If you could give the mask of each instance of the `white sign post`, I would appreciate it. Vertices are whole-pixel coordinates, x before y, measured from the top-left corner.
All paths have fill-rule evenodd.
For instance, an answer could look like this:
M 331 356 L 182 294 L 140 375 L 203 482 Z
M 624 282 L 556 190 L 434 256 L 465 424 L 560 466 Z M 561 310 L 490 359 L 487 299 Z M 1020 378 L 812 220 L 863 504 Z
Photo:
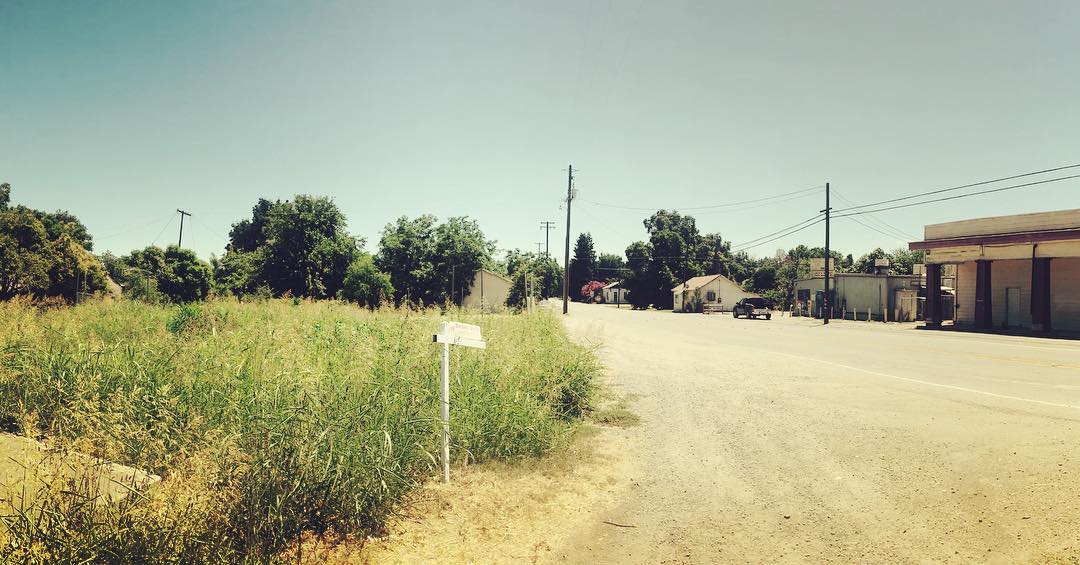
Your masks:
M 441 322 L 438 334 L 433 336 L 433 342 L 443 344 L 441 368 L 441 416 L 443 424 L 442 461 L 444 483 L 449 482 L 450 478 L 450 374 L 449 370 L 450 352 L 450 345 L 455 345 L 483 349 L 487 347 L 481 336 L 481 331 L 479 326 L 453 322 Z

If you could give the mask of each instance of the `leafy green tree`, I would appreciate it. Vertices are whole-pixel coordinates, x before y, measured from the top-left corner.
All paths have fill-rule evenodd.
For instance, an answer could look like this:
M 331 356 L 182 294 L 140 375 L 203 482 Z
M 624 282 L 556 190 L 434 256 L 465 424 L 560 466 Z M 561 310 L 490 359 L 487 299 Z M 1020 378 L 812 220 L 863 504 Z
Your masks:
M 351 301 L 372 309 L 376 308 L 393 297 L 394 291 L 389 275 L 381 271 L 376 267 L 373 259 L 370 255 L 362 254 L 349 266 L 339 297 L 345 300 Z
M 23 206 L 10 207 L 11 186 L 6 184 L 0 186 L 0 300 L 20 295 L 29 295 L 37 297 L 58 296 L 71 300 L 76 300 L 76 292 L 97 292 L 105 289 L 105 272 L 100 263 L 86 248 L 91 240 L 83 224 L 67 212 L 46 213 Z
M 752 291 L 760 293 L 767 291 L 775 290 L 777 286 L 777 269 L 775 265 L 766 264 L 760 266 L 755 269 L 750 279 L 750 286 Z
M 597 261 L 597 278 L 610 281 L 615 280 L 620 280 L 624 275 L 626 265 L 625 260 L 622 255 L 607 253 L 601 253 Z
M 329 198 L 304 195 L 297 195 L 293 200 L 276 203 L 270 207 L 262 233 L 265 237 L 265 243 L 258 247 L 259 258 L 259 281 L 267 285 L 274 294 L 322 298 L 335 296 L 341 288 L 348 267 L 360 253 L 361 241 L 345 232 L 345 216 Z
M 385 227 L 380 242 L 380 250 L 375 262 L 379 269 L 389 274 L 392 284 L 397 292 L 396 300 L 400 303 L 429 304 L 442 304 L 452 300 L 456 304 L 470 292 L 469 283 L 480 268 L 493 265 L 491 257 L 495 249 L 494 242 L 487 240 L 476 221 L 465 217 L 452 217 L 439 225 L 434 215 L 424 215 L 413 219 L 403 217 Z
M 233 224 L 229 234 L 228 251 L 254 252 L 267 243 L 267 237 L 264 231 L 269 219 L 271 209 L 282 204 L 280 200 L 273 202 L 266 199 L 260 198 L 257 203 L 252 209 L 252 218 L 239 221 Z
M 634 309 L 642 309 L 647 308 L 661 299 L 658 295 L 658 288 L 652 271 L 653 261 L 653 250 L 649 243 L 640 241 L 631 244 L 626 250 L 628 274 L 624 279 L 623 284 L 629 292 L 628 299 Z
M 41 221 L 47 233 L 50 240 L 59 240 L 61 236 L 66 235 L 72 238 L 88 251 L 93 249 L 92 239 L 85 225 L 73 215 L 66 211 L 46 212 L 34 210 L 35 216 Z
M 228 250 L 221 258 L 211 257 L 210 263 L 213 273 L 213 288 L 215 293 L 219 295 L 232 295 L 239 298 L 255 294 L 259 287 L 259 254 L 255 252 L 250 252 L 235 250 Z
M 135 250 L 120 260 L 125 266 L 125 288 L 131 297 L 155 302 L 159 297 L 178 304 L 206 299 L 209 293 L 212 275 L 211 266 L 197 257 L 193 251 L 171 245 L 166 249 L 154 246 L 149 246 L 141 250 Z
M 894 250 L 887 255 L 890 260 L 892 272 L 899 274 L 908 275 L 913 274 L 913 266 L 924 262 L 924 252 L 920 250 L 910 250 L 902 247 Z
M 872 251 L 860 257 L 853 266 L 854 272 L 865 273 L 875 273 L 875 263 L 877 259 L 887 258 L 888 256 L 884 250 L 880 248 L 877 248 Z
M 568 273 L 570 293 L 572 297 L 579 297 L 578 289 L 588 282 L 596 278 L 597 258 L 591 233 L 581 233 L 575 243 L 573 256 L 570 261 Z
M 437 219 L 434 215 L 423 215 L 413 219 L 402 216 L 393 223 L 385 226 L 380 240 L 379 249 L 375 262 L 379 269 L 390 276 L 391 282 L 397 293 L 396 298 L 398 303 L 407 302 L 431 304 L 436 302 L 435 282 L 435 230 Z M 468 284 L 461 283 L 469 279 L 454 280 L 459 288 L 467 288 Z M 466 273 L 455 270 L 451 275 L 465 277 Z
M 525 273 L 528 273 L 530 294 L 536 299 L 540 299 L 561 296 L 562 288 L 562 270 L 556 261 L 552 257 L 542 254 L 536 254 L 515 249 L 508 252 L 506 262 L 509 276 L 513 282 L 507 301 L 509 306 L 520 306 L 524 305 L 525 287 Z

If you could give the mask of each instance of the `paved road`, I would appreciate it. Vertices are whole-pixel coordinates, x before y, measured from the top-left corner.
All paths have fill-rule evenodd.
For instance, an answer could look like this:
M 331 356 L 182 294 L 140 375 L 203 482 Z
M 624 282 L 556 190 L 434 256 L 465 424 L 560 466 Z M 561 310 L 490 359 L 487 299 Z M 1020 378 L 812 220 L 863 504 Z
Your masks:
M 569 561 L 597 563 L 722 562 L 1075 562 L 1080 556 L 1080 342 L 919 331 L 902 326 L 845 322 L 826 325 L 806 319 L 737 320 L 725 315 L 704 316 L 574 305 L 565 323 L 577 337 L 600 342 L 615 390 L 629 396 L 643 423 L 618 439 L 632 463 L 620 478 L 621 504 L 598 510 L 604 519 L 630 528 L 592 521 L 558 556 Z

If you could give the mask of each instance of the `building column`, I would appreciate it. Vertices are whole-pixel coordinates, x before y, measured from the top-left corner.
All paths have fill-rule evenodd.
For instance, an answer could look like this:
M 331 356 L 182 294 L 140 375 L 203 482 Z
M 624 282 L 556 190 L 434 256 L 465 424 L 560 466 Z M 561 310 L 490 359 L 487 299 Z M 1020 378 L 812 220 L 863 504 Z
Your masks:
M 927 326 L 932 327 L 940 327 L 942 322 L 941 279 L 941 264 L 926 264 L 925 268 L 926 278 L 926 297 L 924 317 Z
M 974 322 L 976 328 L 987 329 L 992 328 L 992 296 L 991 269 L 992 261 L 986 260 L 979 260 L 975 262 L 977 267 L 976 274 L 975 305 Z
M 1032 287 L 1030 305 L 1033 329 L 1037 331 L 1049 332 L 1052 328 L 1051 319 L 1050 285 L 1051 275 L 1051 258 L 1032 258 Z

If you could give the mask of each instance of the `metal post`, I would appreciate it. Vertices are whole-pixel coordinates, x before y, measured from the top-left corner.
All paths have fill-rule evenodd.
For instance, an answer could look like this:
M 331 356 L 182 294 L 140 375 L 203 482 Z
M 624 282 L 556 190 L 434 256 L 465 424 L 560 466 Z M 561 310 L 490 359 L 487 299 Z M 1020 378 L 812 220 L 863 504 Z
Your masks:
M 443 479 L 448 484 L 450 480 L 450 407 L 449 374 L 450 348 L 449 343 L 443 343 L 441 370 L 441 415 L 443 423 L 442 452 Z
M 823 324 L 828 324 L 831 317 L 830 284 L 830 261 L 831 257 L 830 248 L 830 211 L 831 211 L 829 199 L 830 193 L 830 184 L 826 182 L 825 193 L 826 198 L 825 215 L 825 248 L 824 279 L 824 289 L 823 310 L 822 314 L 823 318 Z

